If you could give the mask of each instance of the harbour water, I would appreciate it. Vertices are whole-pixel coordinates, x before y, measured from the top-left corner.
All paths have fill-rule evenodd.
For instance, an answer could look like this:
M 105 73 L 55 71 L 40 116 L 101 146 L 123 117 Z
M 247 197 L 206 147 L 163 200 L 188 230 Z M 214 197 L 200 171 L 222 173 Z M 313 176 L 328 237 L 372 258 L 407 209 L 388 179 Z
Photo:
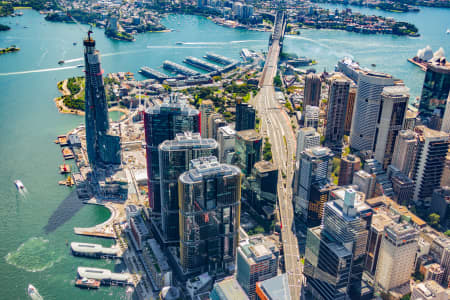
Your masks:
M 55 83 L 68 77 L 82 75 L 82 69 L 75 66 L 82 63 L 82 40 L 88 27 L 71 24 L 49 23 L 36 12 L 27 10 L 22 17 L 10 18 L 1 18 L 0 23 L 12 26 L 12 31 L 0 32 L 0 48 L 15 44 L 22 49 L 18 52 L 0 56 L 0 127 L 2 134 L 0 145 L 0 268 L 0 288 L 3 299 L 26 299 L 26 287 L 31 282 L 45 299 L 103 299 L 110 296 L 114 299 L 125 299 L 125 290 L 117 287 L 100 288 L 96 291 L 80 290 L 74 287 L 77 266 L 88 266 L 120 270 L 121 265 L 113 261 L 83 259 L 71 256 L 65 241 L 92 242 L 110 246 L 112 241 L 73 235 L 73 227 L 88 227 L 106 220 L 110 213 L 103 207 L 81 205 L 69 197 L 71 190 L 56 183 L 62 178 L 58 171 L 62 158 L 59 146 L 52 143 L 56 136 L 66 132 L 84 121 L 83 117 L 59 114 L 52 99 L 59 95 Z M 429 45 L 435 49 L 442 45 L 446 51 L 450 52 L 450 35 L 445 35 L 446 28 L 450 27 L 450 10 L 423 8 L 419 14 L 394 14 L 396 18 L 408 20 L 417 25 L 422 36 L 418 38 L 364 35 L 339 31 L 303 30 L 300 36 L 286 38 L 285 43 L 286 52 L 295 52 L 318 60 L 317 70 L 332 70 L 338 59 L 345 55 L 350 55 L 367 67 L 374 62 L 377 70 L 391 73 L 405 81 L 414 96 L 419 95 L 424 73 L 405 61 L 419 49 Z M 101 30 L 94 29 L 94 37 L 102 56 L 102 65 L 106 73 L 124 71 L 137 72 L 141 66 L 146 65 L 161 71 L 162 62 L 167 59 L 179 63 L 187 56 L 202 57 L 209 50 L 238 60 L 240 49 L 244 47 L 256 50 L 267 49 L 268 33 L 238 30 L 221 27 L 204 18 L 193 16 L 169 16 L 163 20 L 164 25 L 174 30 L 169 33 L 150 33 L 138 35 L 134 43 L 121 42 L 107 39 Z M 29 191 L 25 197 L 18 194 L 13 182 L 20 178 Z M 67 63 L 61 67 L 56 63 L 64 59 Z M 390 14 L 375 10 L 376 14 Z M 118 118 L 120 114 L 116 113 L 110 117 Z M 185 44 L 176 45 L 180 40 Z

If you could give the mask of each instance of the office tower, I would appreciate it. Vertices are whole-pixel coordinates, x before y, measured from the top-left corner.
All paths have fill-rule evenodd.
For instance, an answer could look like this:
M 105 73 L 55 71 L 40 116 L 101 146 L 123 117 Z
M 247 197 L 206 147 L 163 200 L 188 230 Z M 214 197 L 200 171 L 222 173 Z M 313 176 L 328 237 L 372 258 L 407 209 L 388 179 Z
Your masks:
M 219 163 L 214 156 L 192 160 L 190 170 L 179 176 L 180 232 L 180 263 L 184 273 L 203 272 L 207 271 L 211 274 L 228 274 L 234 272 L 234 266 L 239 233 L 241 193 L 241 172 L 238 167 Z
M 277 299 L 290 300 L 292 299 L 290 293 L 288 275 L 286 272 L 275 277 L 256 283 L 256 292 L 258 300 Z
M 219 154 L 218 158 L 221 163 L 231 163 L 232 156 L 234 152 L 236 131 L 231 128 L 230 126 L 219 127 L 217 140 L 219 144 Z
M 369 72 L 362 72 L 359 74 L 358 87 L 354 107 L 352 124 L 350 136 L 350 146 L 357 151 L 373 150 L 377 126 L 377 121 L 379 116 L 379 112 L 381 108 L 381 94 L 384 88 L 385 87 L 394 85 L 394 78 L 390 75 L 381 73 Z
M 305 150 L 311 148 L 315 147 L 320 146 L 320 136 L 314 128 L 310 127 L 305 127 L 300 129 L 299 130 L 297 136 L 297 144 L 296 155 L 297 161 L 300 156 L 300 153 Z
M 392 184 L 394 195 L 393 200 L 400 204 L 407 206 L 408 206 L 410 201 L 412 198 L 414 191 L 414 182 L 402 172 L 395 172 L 391 177 Z
M 418 112 L 408 109 L 406 112 L 405 119 L 403 126 L 403 129 L 406 130 L 414 130 L 415 127 L 417 122 L 417 118 Z
M 266 161 L 260 161 L 255 163 L 253 168 L 252 173 L 251 179 L 249 178 L 252 197 L 248 199 L 252 206 L 259 212 L 263 212 L 267 215 L 272 215 L 275 208 L 277 197 L 278 169 L 273 163 Z
M 398 134 L 395 144 L 393 155 L 391 164 L 403 173 L 408 176 L 410 176 L 412 169 L 413 169 L 416 157 L 418 141 L 417 140 L 417 135 L 414 131 L 410 130 L 401 130 Z
M 443 280 L 444 272 L 443 268 L 438 264 L 436 263 L 432 263 L 434 264 L 431 264 L 424 266 L 425 272 L 424 280 L 433 280 L 440 284 Z
M 338 183 L 339 186 L 344 186 L 352 184 L 353 180 L 354 173 L 360 170 L 360 167 L 361 163 L 360 158 L 354 155 L 350 154 L 346 156 L 341 157 L 340 168 Z
M 440 217 L 440 221 L 441 225 L 445 228 L 450 229 L 450 187 L 446 186 L 437 189 L 433 191 L 431 203 L 430 212 L 438 214 Z
M 342 145 L 345 128 L 344 129 L 350 86 L 350 81 L 341 75 L 332 79 L 329 90 L 327 118 L 325 136 L 325 145 L 331 149 L 335 153 L 340 155 L 342 149 Z
M 120 137 L 107 134 L 109 130 L 108 109 L 102 74 L 103 70 L 101 67 L 99 51 L 95 49 L 95 41 L 91 36 L 92 31 L 88 30 L 88 38 L 84 40 L 85 82 L 85 117 L 86 139 L 87 151 L 89 162 L 92 167 L 105 164 L 120 164 L 121 160 L 120 149 Z
M 213 137 L 215 133 L 214 132 L 214 124 L 216 120 L 221 119 L 222 119 L 222 115 L 217 113 L 212 113 L 208 118 L 208 132 L 207 134 L 209 138 L 211 138 Z
M 175 140 L 167 140 L 159 145 L 160 192 L 161 198 L 161 230 L 162 240 L 166 243 L 174 243 L 179 241 L 179 217 L 178 212 L 179 208 L 178 199 L 178 178 L 181 174 L 189 169 L 190 160 L 208 156 L 217 156 L 218 152 L 218 143 L 212 139 L 205 139 L 201 138 L 200 133 L 185 132 L 176 134 Z
M 261 160 L 262 136 L 254 130 L 246 130 L 242 131 L 236 131 L 235 152 L 236 160 L 234 164 L 240 167 L 242 171 L 246 176 L 250 175 L 253 167 L 255 163 Z
M 322 181 L 311 184 L 311 186 L 308 206 L 307 219 L 306 223 L 308 227 L 312 227 L 319 226 L 322 222 L 325 203 L 326 203 L 331 199 L 330 193 L 338 188 L 336 185 L 327 181 Z
M 378 262 L 381 243 L 385 230 L 386 226 L 394 224 L 394 220 L 392 219 L 386 214 L 376 213 L 372 218 L 371 226 L 369 228 L 367 245 L 366 249 L 365 268 L 372 276 L 374 276 Z
M 315 106 L 307 105 L 305 109 L 304 110 L 304 117 L 303 115 L 304 121 L 304 127 L 312 127 L 316 129 L 317 130 L 318 129 L 319 121 L 320 108 L 317 106 Z
M 222 118 L 216 118 L 212 121 L 211 128 L 212 134 L 210 138 L 217 140 L 218 132 L 219 128 L 227 126 L 229 124 Z
M 414 261 L 418 244 L 418 231 L 408 224 L 403 223 L 390 225 L 385 228 L 385 234 L 382 240 L 377 268 L 376 270 L 375 281 L 378 286 L 387 291 L 402 285 L 406 283 L 410 280 L 414 265 Z
M 403 123 L 409 100 L 409 89 L 403 86 L 390 86 L 384 88 L 381 94 L 380 116 L 377 123 L 377 130 L 375 136 L 374 148 L 375 150 L 375 158 L 382 164 L 384 169 L 391 163 L 394 147 L 398 133 L 402 129 Z
M 449 143 L 449 135 L 443 132 L 436 131 L 423 126 L 417 126 L 415 131 L 419 134 L 418 141 L 418 146 L 412 178 L 415 182 L 415 186 L 413 200 L 416 204 L 420 206 L 422 205 L 429 206 L 431 202 L 431 197 L 433 190 L 439 187 L 445 163 L 445 158 L 448 151 Z
M 369 199 L 373 197 L 375 192 L 376 178 L 375 174 L 370 174 L 363 170 L 361 170 L 355 173 L 354 172 L 353 180 L 353 184 L 357 186 L 359 191 L 363 192 L 365 195 L 366 199 Z
M 433 256 L 437 263 L 443 268 L 444 272 L 442 286 L 446 286 L 450 285 L 450 238 L 446 237 L 437 237 L 431 242 L 430 252 Z
M 242 287 L 241 287 L 237 281 L 232 275 L 220 281 L 215 283 L 211 292 L 208 298 L 203 299 L 220 300 L 247 300 L 249 299 L 246 294 Z
M 204 138 L 211 138 L 211 136 L 208 136 L 208 120 L 211 114 L 215 112 L 214 107 L 214 103 L 210 100 L 203 100 L 200 105 L 199 111 L 200 109 L 201 125 L 201 137 Z
M 299 162 L 299 174 L 298 178 L 297 189 L 295 192 L 295 211 L 301 216 L 304 221 L 307 221 L 311 189 L 313 184 L 320 182 L 327 182 L 330 177 L 333 154 L 329 148 L 321 147 L 317 147 L 313 148 L 307 149 L 300 153 Z
M 392 183 L 389 177 L 386 172 L 383 168 L 383 166 L 380 162 L 375 159 L 365 159 L 364 169 L 365 171 L 376 176 L 375 181 L 376 179 L 375 195 L 385 195 L 389 197 L 393 197 L 393 190 Z
M 262 281 L 276 276 L 278 267 L 278 256 L 276 255 L 262 243 L 253 243 L 249 241 L 242 241 L 237 249 L 237 264 L 236 279 L 247 294 L 251 300 L 257 299 L 255 291 L 256 286 L 256 282 Z
M 448 105 L 450 101 L 450 92 L 449 94 L 446 103 L 446 107 L 443 118 L 441 129 L 441 131 L 443 131 L 447 133 L 450 133 L 450 105 Z
M 412 289 L 411 300 L 449 300 L 448 290 L 443 287 L 433 280 L 426 280 L 428 281 L 417 283 Z
M 303 107 L 306 107 L 308 105 L 315 106 L 319 106 L 320 102 L 321 90 L 321 81 L 320 76 L 314 73 L 309 73 L 309 74 L 305 76 L 305 83 L 304 94 Z
M 247 103 L 243 103 L 239 100 L 237 100 L 236 105 L 236 119 L 235 130 L 238 131 L 253 129 L 255 129 L 256 114 L 256 110 L 250 105 Z
M 450 67 L 437 64 L 430 64 L 427 68 L 423 85 L 419 109 L 419 116 L 423 124 L 428 127 L 440 131 L 450 89 Z
M 354 295 L 361 295 L 361 282 L 365 259 L 368 234 L 371 222 L 372 214 L 372 210 L 360 197 L 354 189 L 345 189 L 342 200 L 342 195 L 336 200 L 325 203 L 323 220 L 322 224 L 324 232 L 352 253 L 352 259 L 349 284 L 350 293 Z M 339 195 L 339 193 L 332 192 Z
M 189 106 L 184 99 L 179 98 L 177 94 L 172 94 L 169 98 L 165 99 L 163 103 L 149 108 L 144 112 L 144 124 L 146 144 L 146 150 L 148 185 L 149 204 L 154 213 L 160 213 L 161 209 L 160 194 L 160 183 L 159 164 L 158 147 L 163 141 L 174 139 L 177 133 L 189 132 L 199 132 L 200 128 L 200 115 L 199 111 Z
M 304 268 L 303 272 L 307 279 L 307 289 L 312 295 L 313 299 L 336 300 L 344 300 L 348 299 L 348 286 L 350 278 L 350 274 L 352 259 L 352 252 L 340 244 L 335 241 L 326 234 L 324 234 L 322 228 L 320 226 L 312 228 L 308 228 L 306 242 Z
M 355 87 L 351 87 L 349 91 L 348 101 L 347 105 L 347 109 L 345 117 L 344 132 L 345 135 L 350 136 L 350 133 L 352 124 L 353 112 L 356 96 L 357 90 Z

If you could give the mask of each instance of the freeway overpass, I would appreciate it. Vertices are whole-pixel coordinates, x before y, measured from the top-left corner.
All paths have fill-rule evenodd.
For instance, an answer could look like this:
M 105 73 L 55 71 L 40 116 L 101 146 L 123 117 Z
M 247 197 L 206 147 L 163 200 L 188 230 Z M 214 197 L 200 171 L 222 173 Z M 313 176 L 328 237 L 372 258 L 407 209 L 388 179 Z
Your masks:
M 283 11 L 278 11 L 277 14 L 274 29 L 269 41 L 269 49 L 262 74 L 259 83 L 260 91 L 253 101 L 261 121 L 261 131 L 263 135 L 269 137 L 272 144 L 273 163 L 278 167 L 280 176 L 278 182 L 278 206 L 282 223 L 281 236 L 283 245 L 285 265 L 285 269 L 288 274 L 291 298 L 297 300 L 302 296 L 303 274 L 303 267 L 299 260 L 299 252 L 297 239 L 295 234 L 292 230 L 293 217 L 292 192 L 291 184 L 294 172 L 294 163 L 293 159 L 296 148 L 296 141 L 289 117 L 286 112 L 280 105 L 275 98 L 275 90 L 273 84 L 273 79 L 277 72 L 278 59 L 282 48 L 285 28 L 286 24 L 286 18 Z

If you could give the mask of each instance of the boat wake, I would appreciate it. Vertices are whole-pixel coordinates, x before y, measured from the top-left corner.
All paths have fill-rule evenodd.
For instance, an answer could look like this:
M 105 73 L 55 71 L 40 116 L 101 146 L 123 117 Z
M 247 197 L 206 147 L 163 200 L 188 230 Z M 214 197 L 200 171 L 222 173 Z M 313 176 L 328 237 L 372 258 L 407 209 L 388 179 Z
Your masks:
M 5 257 L 6 263 L 13 265 L 18 268 L 22 269 L 28 272 L 40 272 L 52 267 L 56 263 L 60 261 L 64 256 L 58 256 L 56 252 L 53 247 L 49 245 L 49 241 L 41 237 L 32 237 L 20 245 L 16 251 L 8 253 Z
M 263 40 L 234 40 L 236 41 L 220 42 L 183 42 L 183 45 L 224 45 L 235 44 L 246 43 L 263 42 L 267 42 Z
M 71 59 L 63 61 L 66 63 L 70 63 L 80 61 L 84 60 L 83 59 L 83 57 L 78 58 L 72 59 Z
M 4 73 L 0 73 L 0 76 L 7 76 L 18 75 L 34 73 L 48 72 L 55 71 L 71 69 L 74 69 L 78 67 L 76 66 L 68 66 L 64 67 L 52 68 L 45 69 L 41 69 L 25 71 L 14 72 Z

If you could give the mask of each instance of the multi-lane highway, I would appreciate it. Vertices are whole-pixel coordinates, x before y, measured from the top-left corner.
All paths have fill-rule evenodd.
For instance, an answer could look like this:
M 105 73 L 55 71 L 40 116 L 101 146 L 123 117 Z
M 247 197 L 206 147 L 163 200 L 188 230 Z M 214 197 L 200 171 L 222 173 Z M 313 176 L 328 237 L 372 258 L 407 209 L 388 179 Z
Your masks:
M 284 16 L 278 13 L 276 23 L 272 36 L 271 45 L 269 49 L 260 82 L 260 90 L 253 102 L 258 112 L 261 122 L 261 131 L 264 135 L 269 137 L 272 147 L 273 160 L 279 170 L 280 174 L 278 184 L 278 190 L 279 208 L 282 224 L 281 235 L 284 251 L 285 269 L 288 274 L 291 299 L 296 300 L 300 299 L 303 280 L 303 274 L 302 266 L 299 260 L 299 252 L 297 239 L 295 234 L 292 230 L 293 214 L 291 181 L 292 182 L 294 170 L 294 163 L 293 158 L 295 153 L 296 143 L 295 137 L 290 120 L 286 112 L 278 102 L 275 97 L 275 90 L 273 84 L 273 79 L 277 72 L 277 65 L 280 52 L 280 42 L 283 38 L 284 22 Z

